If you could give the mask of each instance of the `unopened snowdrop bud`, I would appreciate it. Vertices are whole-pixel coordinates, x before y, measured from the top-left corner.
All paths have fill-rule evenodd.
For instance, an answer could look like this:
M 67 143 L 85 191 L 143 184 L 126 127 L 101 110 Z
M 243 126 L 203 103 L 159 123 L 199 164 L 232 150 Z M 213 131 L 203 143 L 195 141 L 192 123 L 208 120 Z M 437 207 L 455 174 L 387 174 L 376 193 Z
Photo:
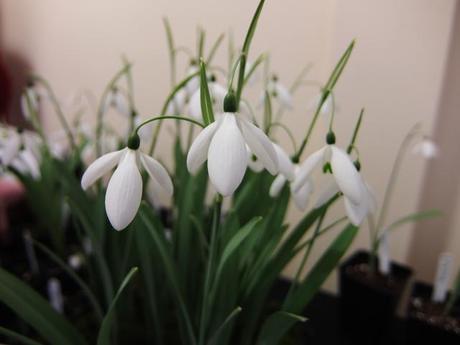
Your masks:
M 106 154 L 102 156 L 92 163 L 85 172 L 82 177 L 81 186 L 85 190 L 97 180 L 114 168 L 117 167 L 110 179 L 107 188 L 105 200 L 105 207 L 108 218 L 114 229 L 121 230 L 127 227 L 132 221 L 136 215 L 142 198 L 142 178 L 139 169 L 139 162 L 153 180 L 154 178 L 170 197 L 173 193 L 173 184 L 165 168 L 158 161 L 139 151 L 140 139 L 136 132 L 128 139 L 128 147 L 124 149 Z

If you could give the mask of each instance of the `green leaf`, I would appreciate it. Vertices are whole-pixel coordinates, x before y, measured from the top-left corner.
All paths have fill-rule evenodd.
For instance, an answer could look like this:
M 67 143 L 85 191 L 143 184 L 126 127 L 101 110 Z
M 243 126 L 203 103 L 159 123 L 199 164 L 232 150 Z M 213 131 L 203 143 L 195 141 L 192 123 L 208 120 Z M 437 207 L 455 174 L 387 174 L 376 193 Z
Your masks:
M 167 279 L 179 309 L 182 320 L 186 327 L 189 343 L 195 345 L 196 341 L 192 325 L 187 308 L 185 304 L 179 284 L 177 272 L 176 272 L 173 260 L 167 249 L 167 247 L 158 234 L 149 218 L 147 209 L 150 207 L 143 203 L 142 202 L 139 213 L 144 224 L 151 236 L 162 262 L 162 266 L 165 271 Z
M 252 41 L 255 31 L 265 0 L 261 0 L 259 3 L 257 8 L 254 14 L 247 32 L 243 46 L 239 66 L 239 75 L 236 94 L 237 106 L 238 108 L 240 102 L 242 91 L 244 86 L 245 74 L 246 61 L 249 51 L 250 45 Z
M 110 306 L 106 315 L 105 316 L 98 334 L 97 345 L 109 345 L 112 343 L 110 338 L 112 322 L 115 315 L 115 310 L 116 304 L 120 297 L 123 291 L 131 280 L 134 275 L 138 270 L 138 267 L 133 267 L 128 273 L 122 282 Z
M 211 63 L 214 56 L 223 40 L 225 36 L 225 34 L 221 33 L 213 45 L 208 56 L 206 60 L 206 64 L 208 65 Z
M 251 232 L 255 226 L 263 217 L 254 217 L 251 221 L 241 228 L 238 231 L 231 239 L 226 246 L 221 257 L 218 268 L 216 272 L 216 276 L 215 281 L 219 282 L 222 271 L 226 264 L 228 259 L 232 256 L 243 242 Z
M 292 327 L 295 323 L 300 322 L 304 322 L 308 319 L 300 315 L 293 314 L 285 311 L 278 311 L 269 316 L 269 317 L 264 323 L 259 335 L 256 345 L 275 345 L 279 343 L 280 337 L 278 333 L 278 329 L 288 329 Z
M 351 55 L 352 51 L 354 47 L 355 41 L 353 40 L 349 45 L 339 60 L 330 76 L 328 81 L 324 89 L 328 92 L 332 91 L 335 85 L 343 71 Z
M 44 298 L 26 284 L 9 273 L 0 267 L 0 301 L 4 303 L 23 319 L 27 323 L 31 326 L 45 339 L 51 344 L 68 345 L 82 345 L 87 343 L 79 332 L 61 315 L 56 312 Z
M 200 98 L 201 108 L 203 119 L 205 125 L 209 125 L 210 123 L 214 122 L 214 116 L 211 96 L 209 91 L 207 78 L 206 67 L 205 63 L 202 59 L 200 62 Z
M 233 319 L 242 311 L 242 308 L 238 306 L 234 309 L 219 327 L 214 334 L 210 339 L 208 343 L 209 345 L 218 344 L 219 344 L 220 336 Z
M 93 308 L 99 320 L 102 320 L 103 315 L 102 310 L 97 299 L 87 284 L 76 274 L 74 270 L 70 267 L 61 259 L 56 255 L 48 248 L 40 242 L 33 240 L 34 245 L 49 257 L 53 261 L 65 271 L 80 287 L 87 297 Z
M 34 340 L 24 336 L 11 330 L 7 329 L 3 327 L 0 327 L 0 334 L 2 334 L 9 338 L 13 339 L 20 342 L 21 343 L 27 345 L 42 345 L 42 344 Z
M 433 218 L 437 217 L 442 215 L 442 212 L 438 210 L 434 209 L 431 210 L 418 212 L 403 217 L 394 222 L 386 228 L 388 229 L 386 230 L 393 230 L 398 227 L 410 222 L 414 222 L 426 219 Z
M 358 227 L 349 224 L 336 238 L 323 254 L 302 282 L 299 283 L 295 291 L 287 301 L 284 302 L 285 310 L 296 313 L 300 313 L 310 301 L 316 293 L 332 271 L 337 265 L 351 244 L 358 231 Z

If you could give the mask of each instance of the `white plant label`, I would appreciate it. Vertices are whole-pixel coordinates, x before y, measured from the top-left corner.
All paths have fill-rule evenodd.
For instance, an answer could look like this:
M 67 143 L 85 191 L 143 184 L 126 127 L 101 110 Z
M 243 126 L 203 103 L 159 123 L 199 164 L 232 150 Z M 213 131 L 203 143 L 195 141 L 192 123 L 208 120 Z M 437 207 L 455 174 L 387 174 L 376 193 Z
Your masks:
M 447 295 L 449 284 L 450 278 L 452 274 L 453 262 L 453 256 L 449 253 L 444 253 L 439 256 L 436 275 L 432 297 L 432 301 L 437 303 L 441 303 L 445 301 Z
M 389 244 L 389 232 L 385 229 L 382 234 L 378 250 L 379 264 L 378 268 L 381 274 L 386 275 L 390 274 L 390 265 Z
M 61 284 L 59 280 L 55 278 L 50 278 L 47 283 L 47 287 L 48 297 L 51 305 L 57 312 L 62 313 L 63 313 L 63 297 L 62 293 Z

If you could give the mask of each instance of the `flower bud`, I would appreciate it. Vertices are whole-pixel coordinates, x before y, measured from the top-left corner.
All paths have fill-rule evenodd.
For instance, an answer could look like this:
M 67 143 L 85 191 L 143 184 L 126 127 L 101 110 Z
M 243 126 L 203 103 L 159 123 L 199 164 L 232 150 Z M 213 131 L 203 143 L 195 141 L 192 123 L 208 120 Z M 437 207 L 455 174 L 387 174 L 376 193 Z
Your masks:
M 237 110 L 236 97 L 233 91 L 234 90 L 230 90 L 225 97 L 224 100 L 223 108 L 224 112 L 229 113 L 235 113 Z
M 135 134 L 132 134 L 128 140 L 128 141 L 127 145 L 129 149 L 133 150 L 137 150 L 139 148 L 140 144 L 140 138 L 138 134 L 137 133 L 133 133 Z
M 328 145 L 334 145 L 336 142 L 336 138 L 334 132 L 330 131 L 329 131 L 326 136 L 326 141 Z

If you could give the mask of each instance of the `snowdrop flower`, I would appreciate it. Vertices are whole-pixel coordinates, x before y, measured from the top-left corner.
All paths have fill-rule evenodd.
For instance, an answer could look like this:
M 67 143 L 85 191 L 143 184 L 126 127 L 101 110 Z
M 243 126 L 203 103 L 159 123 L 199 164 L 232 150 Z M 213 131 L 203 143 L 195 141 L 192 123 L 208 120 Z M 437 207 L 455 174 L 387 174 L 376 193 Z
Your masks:
M 181 88 L 183 89 L 178 90 L 171 101 L 169 103 L 167 107 L 166 114 L 169 115 L 175 115 L 183 113 L 186 105 L 188 101 L 188 94 L 186 88 Z
M 202 164 L 207 160 L 208 171 L 211 182 L 221 195 L 226 196 L 232 195 L 241 182 L 247 169 L 249 157 L 246 144 L 252 153 L 256 156 L 267 170 L 273 175 L 278 172 L 278 158 L 273 144 L 263 131 L 248 121 L 245 117 L 235 113 L 236 109 L 236 102 L 234 94 L 228 94 L 224 102 L 224 113 L 214 122 L 204 128 L 194 141 L 187 156 L 187 168 L 193 174 L 197 172 Z
M 361 217 L 356 217 L 355 211 L 360 210 L 364 210 L 364 206 L 368 204 L 368 200 L 364 193 L 364 184 L 362 178 L 350 157 L 347 153 L 335 145 L 335 137 L 331 131 L 327 137 L 328 144 L 324 147 L 310 155 L 301 165 L 292 186 L 295 193 L 307 184 L 311 183 L 310 178 L 314 169 L 319 166 L 329 162 L 335 182 L 339 191 L 343 193 L 345 201 L 345 206 L 349 219 L 353 224 L 358 225 L 362 221 Z
M 213 105 L 213 110 L 215 114 L 221 114 L 223 111 L 223 103 L 225 96 L 227 92 L 226 88 L 214 81 L 208 82 L 209 91 Z M 189 115 L 198 121 L 203 121 L 201 109 L 201 95 L 200 88 L 198 88 L 191 97 L 190 100 L 188 110 Z
M 124 116 L 129 117 L 130 115 L 130 108 L 128 102 L 125 95 L 117 87 L 113 87 L 106 96 L 103 107 L 103 111 L 104 113 L 108 111 L 108 109 L 113 108 L 119 113 Z
M 139 208 L 142 197 L 142 178 L 139 169 L 141 164 L 152 179 L 156 180 L 158 183 L 168 195 L 173 195 L 173 184 L 165 168 L 158 161 L 139 151 L 140 141 L 139 135 L 131 136 L 127 148 L 106 154 L 97 159 L 90 165 L 82 176 L 81 185 L 84 190 L 88 189 L 92 184 L 115 167 L 117 166 L 108 183 L 105 199 L 105 206 L 107 215 L 110 222 L 115 229 L 119 231 L 125 228 L 132 222 Z
M 39 96 L 35 89 L 33 84 L 29 84 L 25 89 L 21 96 L 20 101 L 20 105 L 21 111 L 25 118 L 26 119 L 30 121 L 32 117 L 32 112 L 37 112 L 39 107 Z
M 200 81 L 198 73 L 188 81 L 185 87 L 187 92 L 189 96 L 193 95 L 197 89 L 199 89 L 200 85 Z M 199 72 L 199 68 L 194 60 L 193 62 L 192 60 L 190 67 L 189 67 L 187 72 L 187 76 L 190 76 Z
M 292 187 L 292 183 L 295 178 L 295 175 L 298 174 L 299 168 L 297 164 L 293 164 L 291 160 L 284 150 L 279 146 L 275 143 L 275 148 L 277 153 L 279 164 L 280 169 L 280 173 L 275 179 L 270 187 L 269 194 L 272 197 L 277 197 L 286 183 L 287 181 L 290 186 L 292 196 L 295 204 L 299 210 L 305 210 L 309 199 L 311 194 L 313 190 L 313 185 L 310 179 L 298 190 L 294 190 Z
M 428 138 L 424 137 L 421 141 L 414 145 L 412 152 L 417 155 L 420 155 L 425 158 L 430 159 L 436 157 L 438 154 L 438 148 L 436 144 L 431 140 Z
M 288 109 L 293 109 L 293 98 L 291 93 L 288 88 L 278 81 L 278 79 L 275 75 L 272 80 L 270 80 L 267 86 L 267 91 L 271 94 L 273 98 L 277 100 L 283 108 Z M 260 98 L 259 106 L 263 106 L 265 102 L 265 91 Z

